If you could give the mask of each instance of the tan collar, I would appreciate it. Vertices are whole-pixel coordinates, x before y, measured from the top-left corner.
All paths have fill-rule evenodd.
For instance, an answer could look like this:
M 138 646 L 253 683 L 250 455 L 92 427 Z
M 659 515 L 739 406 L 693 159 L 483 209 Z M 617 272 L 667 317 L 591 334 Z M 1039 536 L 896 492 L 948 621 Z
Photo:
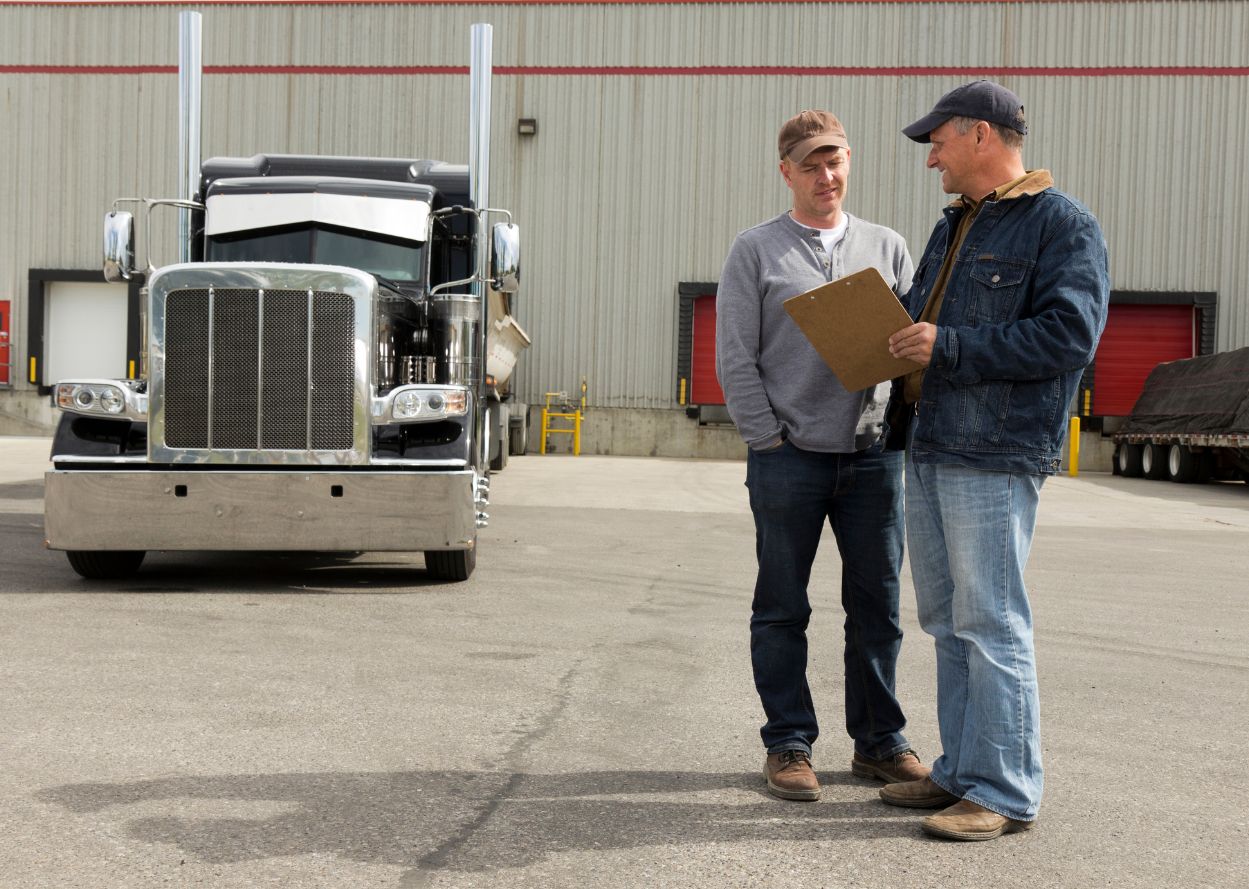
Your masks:
M 1048 170 L 1041 169 L 1027 172 L 1022 176 L 1001 185 L 980 201 L 974 201 L 962 196 L 952 201 L 953 206 L 961 205 L 969 209 L 975 207 L 984 200 L 1003 201 L 1037 194 L 1049 188 L 1053 187 L 1054 183 L 1052 176 Z

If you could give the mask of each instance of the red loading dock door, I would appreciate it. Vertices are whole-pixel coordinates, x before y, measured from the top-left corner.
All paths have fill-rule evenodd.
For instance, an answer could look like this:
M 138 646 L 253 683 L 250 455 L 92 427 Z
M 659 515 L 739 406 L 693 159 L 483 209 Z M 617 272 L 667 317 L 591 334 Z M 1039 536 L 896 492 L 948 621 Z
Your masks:
M 0 303 L 0 386 L 6 386 L 10 385 L 9 369 L 11 352 L 10 347 L 11 312 L 11 302 L 3 299 Z
M 1194 357 L 1194 329 L 1196 314 L 1193 306 L 1174 305 L 1112 304 L 1109 308 L 1107 324 L 1095 356 L 1092 414 L 1096 416 L 1127 416 L 1141 393 L 1146 376 L 1160 362 Z
M 692 340 L 690 405 L 722 405 L 726 403 L 716 375 L 716 301 L 714 293 L 695 297 L 693 309 L 693 333 Z

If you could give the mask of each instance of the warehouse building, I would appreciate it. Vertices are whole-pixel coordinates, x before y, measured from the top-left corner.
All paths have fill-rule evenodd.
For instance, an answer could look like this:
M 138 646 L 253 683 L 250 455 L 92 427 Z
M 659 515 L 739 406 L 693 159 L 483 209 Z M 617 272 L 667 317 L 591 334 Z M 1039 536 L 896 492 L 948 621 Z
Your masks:
M 1024 97 L 1031 129 L 1024 161 L 1051 170 L 1059 187 L 1084 200 L 1102 221 L 1110 249 L 1113 296 L 1108 330 L 1075 409 L 1096 430 L 1129 411 L 1146 373 L 1157 361 L 1249 346 L 1249 178 L 1240 150 L 1249 140 L 1249 5 L 1239 0 L 1104 2 L 618 2 L 346 2 L 32 3 L 0 1 L 0 86 L 8 124 L 0 130 L 0 368 L 0 433 L 48 433 L 55 422 L 47 387 L 63 376 L 127 376 L 138 358 L 138 289 L 106 284 L 98 272 L 102 216 L 118 196 L 174 197 L 177 192 L 177 13 L 194 9 L 203 13 L 203 157 L 299 153 L 437 158 L 463 163 L 468 153 L 469 27 L 476 21 L 494 25 L 492 203 L 515 211 L 523 239 L 523 282 L 515 314 L 534 342 L 516 369 L 516 393 L 535 406 L 550 392 L 586 393 L 585 450 L 603 453 L 730 457 L 744 452 L 725 416 L 714 372 L 715 282 L 734 233 L 787 208 L 789 194 L 776 170 L 775 135 L 780 122 L 802 108 L 827 108 L 842 118 L 853 148 L 849 212 L 898 229 L 918 254 L 946 199 L 920 148 L 898 132 L 952 86 L 981 76 L 997 79 Z M 176 260 L 176 218 L 157 213 L 151 243 L 138 245 L 158 265 Z

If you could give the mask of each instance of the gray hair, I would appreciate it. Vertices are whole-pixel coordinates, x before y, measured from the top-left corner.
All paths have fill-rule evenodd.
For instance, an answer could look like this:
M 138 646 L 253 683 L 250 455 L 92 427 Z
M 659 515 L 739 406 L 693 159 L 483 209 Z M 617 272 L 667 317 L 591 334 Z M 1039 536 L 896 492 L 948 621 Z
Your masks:
M 985 121 L 998 136 L 1005 146 L 1016 151 L 1022 151 L 1024 136 L 1016 130 L 996 123 Z M 970 131 L 981 120 L 974 118 L 957 116 L 949 119 L 958 134 L 963 135 Z

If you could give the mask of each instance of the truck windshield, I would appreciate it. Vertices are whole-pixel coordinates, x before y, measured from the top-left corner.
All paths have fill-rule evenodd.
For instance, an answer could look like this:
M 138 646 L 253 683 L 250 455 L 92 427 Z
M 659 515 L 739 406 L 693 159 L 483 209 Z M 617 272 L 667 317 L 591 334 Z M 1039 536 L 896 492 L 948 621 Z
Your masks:
M 345 266 L 358 269 L 402 283 L 415 283 L 422 280 L 424 271 L 423 244 L 370 233 L 317 225 L 304 225 L 233 233 L 210 238 L 206 258 L 211 261 L 309 263 Z

